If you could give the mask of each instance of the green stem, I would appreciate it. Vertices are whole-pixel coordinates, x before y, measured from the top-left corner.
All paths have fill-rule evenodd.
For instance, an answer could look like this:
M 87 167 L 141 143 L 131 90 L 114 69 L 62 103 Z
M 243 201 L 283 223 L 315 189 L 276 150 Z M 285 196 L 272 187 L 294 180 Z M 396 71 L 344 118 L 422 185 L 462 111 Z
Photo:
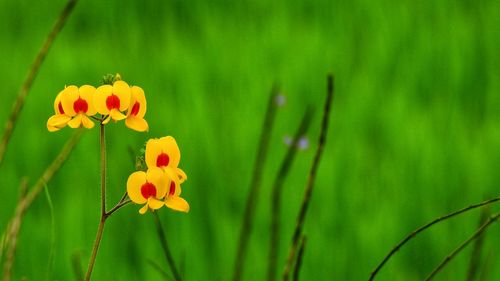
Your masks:
M 180 281 L 182 280 L 181 276 L 178 271 L 174 261 L 174 259 L 169 249 L 164 230 L 163 229 L 159 216 L 157 212 L 153 212 L 155 224 L 157 229 L 157 233 L 161 243 L 162 248 L 166 258 L 167 262 L 176 281 Z
M 84 281 L 89 281 L 91 277 L 92 272 L 97 255 L 100 243 L 103 233 L 105 223 L 107 218 L 106 207 L 106 156 L 105 137 L 105 133 L 104 124 L 100 123 L 100 140 L 101 172 L 101 216 L 91 256 L 86 276 Z

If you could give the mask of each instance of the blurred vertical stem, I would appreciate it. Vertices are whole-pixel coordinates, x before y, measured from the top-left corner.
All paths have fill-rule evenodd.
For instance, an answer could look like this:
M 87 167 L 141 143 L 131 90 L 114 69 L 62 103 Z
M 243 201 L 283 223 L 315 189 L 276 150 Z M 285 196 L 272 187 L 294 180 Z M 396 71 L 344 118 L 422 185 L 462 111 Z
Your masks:
M 19 200 L 14 216 L 9 223 L 7 230 L 5 240 L 6 254 L 6 258 L 3 269 L 3 281 L 11 281 L 11 273 L 14 262 L 15 254 L 17 247 L 18 236 L 20 229 L 23 217 L 26 210 L 26 203 L 25 205 L 28 183 L 27 178 L 22 178 L 20 186 L 20 196 Z
M 241 229 L 235 263 L 233 277 L 233 281 L 241 280 L 243 272 L 245 258 L 252 227 L 252 223 L 260 187 L 263 169 L 266 161 L 268 148 L 274 122 L 277 105 L 276 100 L 277 87 L 275 84 L 271 91 L 268 102 L 266 113 L 262 127 L 260 141 L 257 155 L 255 160 L 252 178 L 246 204 L 242 227 Z
M 153 212 L 153 215 L 155 223 L 157 229 L 157 233 L 161 243 L 162 248 L 166 258 L 167 262 L 176 281 L 181 281 L 182 279 L 176 266 L 168 245 L 164 230 L 163 228 L 157 212 Z
M 476 280 L 477 274 L 478 276 L 481 261 L 482 253 L 484 242 L 485 234 L 480 237 L 475 241 L 472 253 L 470 259 L 469 264 L 469 268 L 467 272 L 467 276 L 466 281 L 472 281 Z M 491 211 L 488 207 L 482 210 L 480 214 L 479 223 L 479 227 L 489 218 Z
M 15 127 L 18 116 L 25 102 L 25 100 L 38 73 L 39 69 L 43 62 L 52 44 L 64 25 L 68 17 L 72 12 L 77 0 L 69 0 L 64 8 L 61 12 L 56 22 L 36 57 L 22 86 L 18 93 L 17 98 L 14 104 L 8 120 L 6 124 L 0 144 L 0 167 L 3 162 L 7 146 L 13 131 Z
M 86 281 L 90 280 L 93 268 L 98 251 L 104 228 L 107 216 L 106 215 L 106 155 L 105 132 L 104 125 L 101 121 L 100 128 L 100 146 L 101 168 L 101 215 L 95 240 L 85 280 Z
M 291 144 L 277 174 L 272 187 L 271 206 L 270 242 L 269 249 L 268 272 L 268 281 L 272 281 L 276 279 L 277 263 L 277 257 L 279 250 L 279 242 L 280 226 L 279 222 L 281 210 L 281 201 L 282 187 L 285 179 L 293 163 L 297 150 L 298 142 L 301 137 L 306 134 L 310 124 L 312 113 L 311 108 L 307 108 L 301 121 L 300 125 L 295 134 Z
M 289 253 L 283 274 L 283 281 L 288 281 L 290 272 L 295 256 L 295 255 L 302 232 L 303 225 L 307 212 L 313 189 L 317 171 L 320 161 L 326 140 L 330 112 L 334 91 L 334 82 L 332 74 L 327 76 L 327 93 L 323 111 L 322 121 L 318 145 L 310 171 L 301 206 L 298 216 L 291 244 L 289 249 Z
M 53 177 L 65 162 L 83 134 L 83 129 L 78 129 L 73 135 L 65 144 L 61 150 L 27 194 L 22 196 L 23 197 L 18 204 L 14 215 L 11 219 L 7 227 L 4 243 L 4 247 L 12 247 L 12 257 L 9 262 L 13 263 L 17 237 L 19 234 L 25 212 L 26 212 L 33 202 L 38 196 L 47 183 L 49 183 Z M 4 270 L 4 276 L 8 272 Z M 21 191 L 23 189 L 21 184 Z M 3 280 L 10 280 L 6 279 Z
M 298 281 L 299 279 L 299 275 L 302 264 L 303 258 L 304 253 L 307 240 L 307 237 L 303 235 L 301 240 L 296 263 L 293 275 L 293 281 Z

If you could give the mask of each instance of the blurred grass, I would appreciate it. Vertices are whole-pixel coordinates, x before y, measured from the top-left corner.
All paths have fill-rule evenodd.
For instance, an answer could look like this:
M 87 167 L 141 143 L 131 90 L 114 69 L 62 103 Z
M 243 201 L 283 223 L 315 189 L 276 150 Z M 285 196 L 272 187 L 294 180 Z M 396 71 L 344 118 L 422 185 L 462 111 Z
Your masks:
M 268 169 L 266 173 L 247 263 L 246 280 L 261 280 L 265 276 L 269 218 L 269 186 L 286 150 L 281 137 L 292 132 L 306 104 L 320 105 L 324 98 L 326 72 L 334 71 L 337 84 L 331 126 L 305 228 L 308 239 L 301 276 L 303 280 L 365 280 L 375 265 L 403 235 L 438 215 L 499 194 L 500 134 L 500 53 L 500 3 L 496 1 L 298 1 L 114 1 L 81 0 L 52 48 L 33 86 L 0 171 L 0 198 L 3 198 L 0 225 L 4 228 L 16 205 L 18 183 L 24 175 L 36 180 L 71 134 L 69 129 L 49 134 L 45 127 L 56 94 L 67 84 L 96 84 L 104 73 L 120 72 L 126 81 L 141 86 L 146 92 L 149 107 L 146 117 L 152 130 L 147 134 L 133 132 L 120 123 L 108 128 L 109 203 L 119 200 L 129 174 L 134 171 L 126 149 L 130 145 L 138 150 L 147 138 L 174 135 L 182 151 L 181 167 L 189 174 L 183 191 L 192 208 L 189 216 L 162 210 L 167 234 L 174 256 L 186 256 L 186 280 L 224 280 L 230 277 L 250 174 L 268 91 L 274 81 L 279 81 L 289 102 L 278 114 Z M 50 187 L 57 224 L 53 279 L 72 280 L 71 255 L 80 251 L 86 267 L 99 218 L 99 191 L 98 130 L 88 132 Z M 3 87 L 0 105 L 0 123 L 4 123 L 27 70 L 65 1 L 44 2 L 1 0 L 0 5 L 0 81 Z M 147 264 L 148 259 L 164 261 L 151 219 L 138 215 L 138 206 L 128 206 L 113 216 L 106 228 L 94 273 L 95 280 L 156 280 L 162 277 Z M 474 231 L 479 211 L 440 225 L 409 244 L 381 271 L 380 280 L 420 280 L 451 250 Z M 13 278 L 17 280 L 26 275 L 32 281 L 45 273 L 51 238 L 50 211 L 42 197 L 27 212 L 21 234 Z M 313 150 L 300 154 L 284 187 L 282 249 L 287 249 Z M 439 275 L 444 280 L 465 279 L 469 250 Z M 492 226 L 484 249 L 498 249 L 500 242 L 490 239 L 500 233 L 498 226 Z M 489 278 L 500 279 L 500 269 L 490 266 Z M 309 135 L 314 136 L 319 132 L 319 113 Z M 284 262 L 284 250 L 279 259 Z

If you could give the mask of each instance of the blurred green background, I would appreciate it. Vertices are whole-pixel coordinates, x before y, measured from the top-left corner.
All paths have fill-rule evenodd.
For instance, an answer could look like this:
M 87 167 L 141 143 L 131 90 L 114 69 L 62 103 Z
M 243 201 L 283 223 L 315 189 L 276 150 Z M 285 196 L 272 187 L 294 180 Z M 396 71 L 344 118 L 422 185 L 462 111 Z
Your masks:
M 108 126 L 108 202 L 115 203 L 123 193 L 128 175 L 134 171 L 128 152 L 129 145 L 138 151 L 148 138 L 174 135 L 182 151 L 181 166 L 190 178 L 183 186 L 183 195 L 191 204 L 189 215 L 162 209 L 160 213 L 176 261 L 183 264 L 186 280 L 230 280 L 243 211 L 268 93 L 274 81 L 278 81 L 288 103 L 279 109 L 261 194 L 258 203 L 244 280 L 263 280 L 266 269 L 270 212 L 270 185 L 286 151 L 282 136 L 293 133 L 307 104 L 315 105 L 316 113 L 310 133 L 312 148 L 299 153 L 284 188 L 279 266 L 281 272 L 317 139 L 328 71 L 336 74 L 336 94 L 328 137 L 304 231 L 308 238 L 301 280 L 364 280 L 389 249 L 407 233 L 439 215 L 499 194 L 500 170 L 500 1 L 264 1 L 115 1 L 81 0 L 51 49 L 27 99 L 0 172 L 0 226 L 3 231 L 17 204 L 19 179 L 27 175 L 33 184 L 73 131 L 67 128 L 53 134 L 46 131 L 46 119 L 53 114 L 52 101 L 64 85 L 98 84 L 103 74 L 119 72 L 128 83 L 141 86 L 147 92 L 149 133 L 140 133 L 127 129 L 122 122 Z M 56 229 L 55 261 L 49 280 L 74 280 L 70 257 L 79 255 L 86 269 L 99 217 L 99 156 L 98 129 L 87 131 L 79 145 L 49 186 L 54 205 Z M 2 85 L 0 116 L 2 128 L 29 67 L 66 1 L 0 0 L 0 81 Z M 93 276 L 95 280 L 161 280 L 161 276 L 148 263 L 149 259 L 165 265 L 151 215 L 139 216 L 139 206 L 129 205 L 108 220 Z M 453 249 L 478 227 L 479 210 L 434 227 L 401 250 L 383 269 L 378 280 L 421 280 Z M 46 198 L 42 194 L 28 211 L 22 226 L 13 279 L 41 280 L 46 274 L 51 236 L 51 217 Z M 498 227 L 492 226 L 486 238 L 481 269 L 491 281 L 500 279 Z M 471 250 L 467 249 L 440 274 L 438 280 L 464 280 Z

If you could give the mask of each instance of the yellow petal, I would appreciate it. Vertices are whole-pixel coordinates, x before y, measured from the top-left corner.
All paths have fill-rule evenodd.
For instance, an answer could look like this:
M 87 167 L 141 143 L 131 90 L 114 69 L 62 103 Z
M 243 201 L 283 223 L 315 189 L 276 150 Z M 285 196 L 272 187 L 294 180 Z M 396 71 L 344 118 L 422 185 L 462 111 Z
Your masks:
M 111 121 L 111 116 L 108 115 L 103 121 L 102 124 L 106 124 L 109 123 L 110 119 Z
M 125 82 L 121 80 L 120 81 L 116 81 L 113 85 L 113 94 L 114 94 L 119 98 L 120 102 L 120 111 L 125 111 L 129 107 L 131 96 L 131 91 L 129 85 Z
M 140 214 L 142 215 L 146 213 L 148 209 L 148 204 L 145 204 L 139 211 Z
M 85 128 L 90 129 L 94 127 L 94 123 L 90 120 L 90 118 L 85 115 L 81 114 L 82 118 L 82 123 Z
M 183 183 L 186 179 L 187 181 L 187 176 L 183 170 L 179 168 L 176 169 L 177 173 L 177 174 L 179 178 L 179 183 Z
M 97 112 L 101 114 L 105 115 L 109 114 L 110 110 L 107 108 L 106 101 L 107 97 L 111 95 L 114 88 L 110 85 L 103 85 L 99 87 L 98 87 L 95 92 L 93 101 L 93 105 Z
M 88 105 L 88 109 L 86 113 L 88 116 L 92 116 L 96 114 L 97 112 L 94 106 L 94 96 L 96 91 L 95 87 L 88 85 L 84 85 L 79 88 L 79 91 L 80 97 L 86 101 Z
M 151 139 L 146 142 L 145 160 L 148 168 L 150 168 L 157 167 L 156 163 L 157 159 L 161 152 L 161 147 L 158 139 Z
M 56 114 L 65 114 L 59 109 L 63 109 L 64 110 L 62 106 L 61 100 L 62 92 L 65 90 L 62 90 L 56 97 L 55 101 L 54 102 L 54 110 Z
M 168 166 L 173 167 L 177 167 L 180 161 L 180 151 L 176 142 L 174 138 L 170 136 L 169 136 L 164 137 L 159 139 L 160 145 L 164 153 L 166 153 L 169 157 L 169 162 Z
M 130 115 L 132 110 L 136 105 L 136 103 L 138 103 L 137 105 L 139 109 L 137 112 L 136 117 L 143 118 L 145 115 L 147 107 L 147 104 L 145 96 L 143 89 L 137 86 L 132 86 L 131 89 L 131 100 L 129 108 L 127 115 L 128 116 Z
M 117 121 L 122 120 L 126 118 L 126 115 L 125 115 L 119 111 L 115 109 L 112 109 L 110 112 L 110 116 L 113 120 Z
M 155 186 L 156 190 L 156 198 L 161 199 L 163 199 L 167 191 L 167 184 L 168 182 L 163 171 L 159 168 L 152 168 L 147 171 L 147 181 L 151 183 Z
M 68 126 L 72 128 L 79 128 L 81 126 L 82 122 L 82 116 L 83 115 L 79 114 L 75 116 L 68 122 Z
M 50 117 L 47 122 L 47 129 L 51 132 L 57 131 L 58 130 L 66 126 L 69 120 L 72 118 L 64 114 L 58 114 Z
M 189 212 L 190 208 L 188 203 L 187 202 L 187 201 L 180 197 L 176 196 L 169 196 L 165 198 L 165 203 L 167 207 L 177 211 L 186 212 L 186 213 Z
M 73 85 L 66 87 L 63 91 L 61 95 L 61 101 L 65 114 L 69 115 L 70 116 L 74 116 L 77 114 L 74 110 L 74 103 L 79 97 L 79 92 L 77 87 Z
M 149 127 L 148 128 L 148 123 L 142 118 L 128 116 L 125 122 L 126 126 L 132 129 L 137 131 L 142 132 L 148 131 Z
M 148 205 L 151 209 L 155 210 L 160 208 L 164 206 L 165 204 L 166 203 L 153 197 L 150 197 L 148 200 Z
M 145 203 L 148 201 L 142 196 L 141 189 L 142 185 L 146 183 L 146 173 L 142 171 L 139 171 L 132 173 L 129 177 L 127 181 L 127 193 L 129 197 L 134 203 L 141 204 Z

